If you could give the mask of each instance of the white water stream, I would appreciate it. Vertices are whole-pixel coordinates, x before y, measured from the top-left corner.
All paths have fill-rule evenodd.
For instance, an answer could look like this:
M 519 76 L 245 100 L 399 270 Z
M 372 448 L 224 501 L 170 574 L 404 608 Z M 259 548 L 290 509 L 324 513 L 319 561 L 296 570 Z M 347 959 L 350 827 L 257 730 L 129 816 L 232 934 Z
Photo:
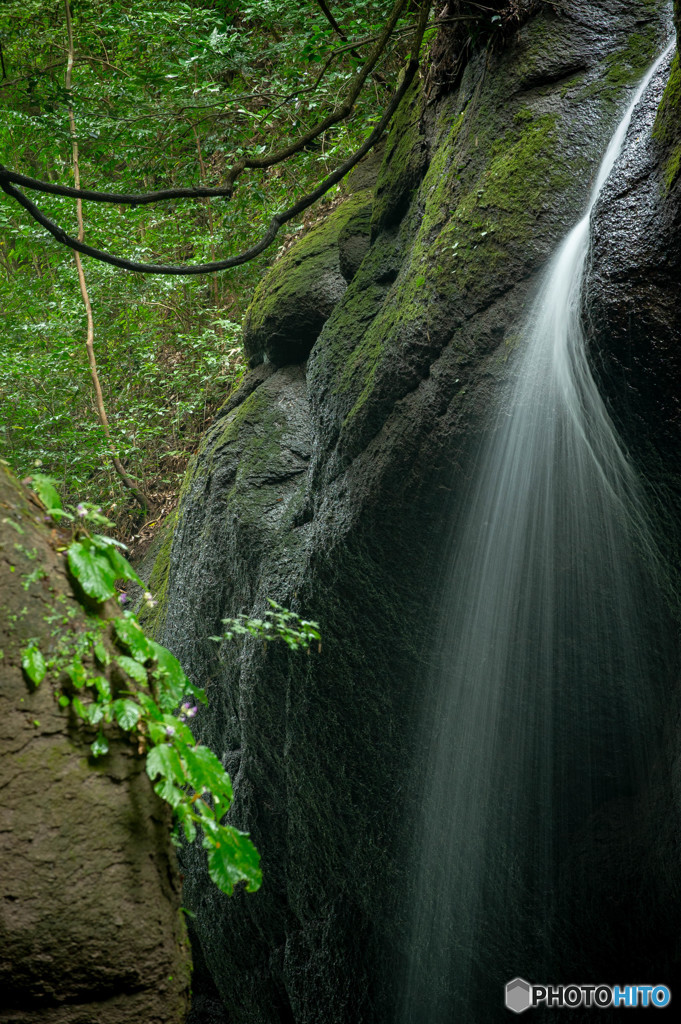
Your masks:
M 444 602 L 437 675 L 428 716 L 430 735 L 419 839 L 421 850 L 411 902 L 410 956 L 399 1024 L 478 1024 L 504 1015 L 500 980 L 535 970 L 535 981 L 585 980 L 537 977 L 560 957 L 565 920 L 580 899 L 579 869 L 570 875 L 568 906 L 563 897 L 566 852 L 574 845 L 587 850 L 599 812 L 633 796 L 646 783 L 659 715 L 648 626 L 654 558 L 636 478 L 620 445 L 588 366 L 581 317 L 583 276 L 588 252 L 590 214 L 619 154 L 634 109 L 672 45 L 644 77 L 607 148 L 584 216 L 559 246 L 529 316 L 514 374 L 479 463 L 466 517 L 456 536 Z M 494 978 L 494 990 L 485 997 L 493 1010 L 484 1011 L 484 986 Z

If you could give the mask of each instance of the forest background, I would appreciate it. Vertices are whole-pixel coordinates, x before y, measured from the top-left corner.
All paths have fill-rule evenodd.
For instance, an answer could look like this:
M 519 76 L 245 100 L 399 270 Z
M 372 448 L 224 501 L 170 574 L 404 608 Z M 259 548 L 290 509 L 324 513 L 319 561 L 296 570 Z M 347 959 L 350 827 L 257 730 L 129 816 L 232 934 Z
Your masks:
M 75 141 L 82 188 L 131 193 L 196 185 L 220 186 L 227 168 L 245 153 L 259 156 L 275 144 L 299 136 L 337 103 L 393 7 L 388 0 L 363 0 L 331 11 L 325 1 L 265 0 L 238 5 L 230 0 L 131 0 L 127 3 L 71 0 L 73 56 L 70 84 L 67 75 L 69 41 L 64 0 L 11 0 L 0 7 L 0 148 L 2 162 L 13 170 L 54 183 L 73 186 Z M 183 278 L 132 274 L 85 257 L 83 268 L 93 312 L 94 348 L 112 438 L 109 442 L 99 421 L 85 343 L 86 317 L 73 252 L 53 239 L 6 195 L 0 193 L 0 301 L 3 343 L 0 349 L 0 454 L 22 477 L 36 470 L 53 477 L 66 502 L 88 498 L 115 521 L 120 538 L 136 543 L 144 516 L 112 465 L 112 446 L 132 481 L 148 495 L 156 515 L 172 508 L 186 464 L 214 413 L 242 373 L 241 319 L 264 267 L 343 196 L 341 182 L 299 220 L 288 224 L 268 251 L 244 266 L 213 275 Z M 410 42 L 412 19 L 402 18 L 348 119 L 326 130 L 315 143 L 274 168 L 246 171 L 230 199 L 178 200 L 137 207 L 84 203 L 84 235 L 87 243 L 134 260 L 158 263 L 200 263 L 223 259 L 250 246 L 263 232 L 273 214 L 310 190 L 368 137 L 381 115 Z M 41 209 L 74 236 L 78 232 L 75 200 L 33 194 Z

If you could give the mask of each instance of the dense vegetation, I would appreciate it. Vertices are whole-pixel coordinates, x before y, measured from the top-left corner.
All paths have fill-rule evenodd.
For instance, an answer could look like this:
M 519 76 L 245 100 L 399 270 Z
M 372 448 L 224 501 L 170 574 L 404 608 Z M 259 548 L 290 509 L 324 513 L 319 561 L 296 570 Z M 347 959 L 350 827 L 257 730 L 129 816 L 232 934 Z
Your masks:
M 227 167 L 245 152 L 256 154 L 301 134 L 334 104 L 357 69 L 392 5 L 388 0 L 364 0 L 334 18 L 325 4 L 272 0 L 243 5 L 224 0 L 104 2 L 100 0 L 72 0 L 74 59 L 70 85 L 67 79 L 68 40 L 64 0 L 12 0 L 1 7 L 0 149 L 5 166 L 53 183 L 74 184 L 73 143 L 77 141 L 81 188 L 135 192 L 190 185 L 219 185 Z M 155 506 L 170 505 L 186 461 L 211 415 L 241 373 L 240 319 L 255 281 L 280 246 L 304 228 L 303 217 L 261 257 L 246 266 L 208 277 L 173 278 L 133 275 L 85 258 L 84 272 L 93 309 L 95 350 L 114 446 L 128 474 L 151 496 Z M 4 194 L 0 199 L 0 301 L 3 311 L 3 342 L 0 360 L 0 454 L 23 476 L 36 466 L 56 479 L 66 500 L 86 497 L 103 507 L 126 537 L 139 525 L 139 511 L 112 467 L 110 449 L 97 416 L 85 345 L 86 317 L 72 252 L 56 243 Z M 350 119 L 340 122 L 294 158 L 264 171 L 245 172 L 231 200 L 176 201 L 134 208 L 87 203 L 83 209 L 86 242 L 139 261 L 199 263 L 226 257 L 252 244 L 273 213 L 315 185 L 367 136 L 386 102 L 409 37 L 409 20 L 403 19 L 367 84 Z M 72 234 L 77 234 L 76 203 L 70 198 L 38 195 L 38 206 Z M 333 203 L 340 188 L 335 186 L 323 202 Z

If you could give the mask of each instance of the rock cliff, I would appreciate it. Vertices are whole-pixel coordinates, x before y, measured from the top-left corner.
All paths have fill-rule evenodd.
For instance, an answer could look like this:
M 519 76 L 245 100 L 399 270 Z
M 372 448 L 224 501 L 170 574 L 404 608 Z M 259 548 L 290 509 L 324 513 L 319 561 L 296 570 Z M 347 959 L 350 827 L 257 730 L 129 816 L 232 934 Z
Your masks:
M 662 5 L 644 0 L 565 0 L 560 5 L 534 4 L 516 33 L 470 50 L 443 80 L 423 79 L 408 95 L 391 130 L 370 200 L 364 189 L 274 266 L 257 291 L 247 323 L 246 348 L 254 368 L 210 428 L 185 482 L 175 523 L 154 573 L 161 599 L 155 629 L 196 682 L 208 688 L 211 707 L 197 718 L 197 735 L 220 755 L 235 781 L 234 823 L 249 830 L 262 853 L 265 882 L 259 894 L 227 900 L 210 889 L 199 851 L 185 850 L 185 895 L 205 962 L 233 1024 L 355 1024 L 393 1020 L 395 986 L 405 961 L 403 928 L 410 881 L 403 855 L 415 825 L 414 800 L 419 769 L 414 725 L 427 667 L 445 542 L 459 509 L 480 434 L 517 339 L 519 319 L 547 258 L 586 202 L 592 176 L 626 96 L 660 48 L 667 31 Z M 254 643 L 220 649 L 208 639 L 226 616 L 262 612 L 269 597 L 322 623 L 323 648 L 304 657 Z M 663 110 L 658 117 L 658 145 L 668 154 L 651 200 L 672 212 L 660 216 L 660 246 L 679 239 L 675 128 Z M 591 302 L 626 327 L 626 314 L 611 310 L 629 300 L 627 283 L 612 300 L 604 283 Z M 673 312 L 675 256 L 651 303 Z M 673 430 L 675 390 L 669 383 L 656 431 Z M 360 238 L 350 262 L 342 241 Z

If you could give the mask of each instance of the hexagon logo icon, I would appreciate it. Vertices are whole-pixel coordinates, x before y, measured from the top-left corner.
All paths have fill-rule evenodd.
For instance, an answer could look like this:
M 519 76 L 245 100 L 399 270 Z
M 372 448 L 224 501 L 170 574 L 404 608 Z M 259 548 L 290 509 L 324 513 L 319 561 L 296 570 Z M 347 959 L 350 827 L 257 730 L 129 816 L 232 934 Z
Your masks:
M 505 997 L 505 1004 L 508 1009 L 516 1013 L 521 1013 L 531 1007 L 531 987 L 529 983 L 521 978 L 516 978 L 506 984 Z

